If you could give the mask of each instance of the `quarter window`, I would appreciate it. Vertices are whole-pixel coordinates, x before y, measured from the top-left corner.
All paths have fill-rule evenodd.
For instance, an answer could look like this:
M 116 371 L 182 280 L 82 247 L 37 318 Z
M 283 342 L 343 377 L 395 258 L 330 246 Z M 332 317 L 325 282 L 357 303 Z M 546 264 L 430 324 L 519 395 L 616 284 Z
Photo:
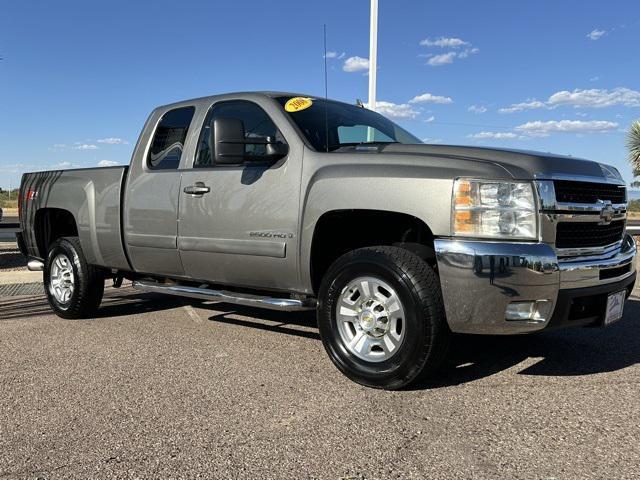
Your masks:
M 214 166 L 213 154 L 215 146 L 211 144 L 213 136 L 212 131 L 215 119 L 220 118 L 232 118 L 241 120 L 243 123 L 246 140 L 264 140 L 271 139 L 285 144 L 285 140 L 275 124 L 264 110 L 253 102 L 237 100 L 217 103 L 213 105 L 205 120 L 200 137 L 199 146 L 194 168 L 205 168 Z M 258 143 L 245 145 L 245 157 L 252 160 L 258 160 L 267 153 L 266 145 Z
M 147 164 L 149 168 L 158 170 L 177 169 L 179 166 L 188 130 L 195 111 L 195 107 L 182 107 L 170 111 L 164 114 L 157 127 L 147 159 Z

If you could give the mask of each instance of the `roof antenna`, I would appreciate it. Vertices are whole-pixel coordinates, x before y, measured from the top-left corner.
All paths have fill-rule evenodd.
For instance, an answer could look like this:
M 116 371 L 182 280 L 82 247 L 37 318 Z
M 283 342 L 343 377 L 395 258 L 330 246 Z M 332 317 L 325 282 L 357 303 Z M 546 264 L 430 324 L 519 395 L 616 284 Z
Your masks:
M 325 135 L 325 140 L 326 152 L 329 153 L 328 118 L 328 105 L 327 107 L 328 99 L 328 85 L 327 62 L 327 33 L 326 24 L 323 24 L 324 42 L 324 75 L 325 97 Z

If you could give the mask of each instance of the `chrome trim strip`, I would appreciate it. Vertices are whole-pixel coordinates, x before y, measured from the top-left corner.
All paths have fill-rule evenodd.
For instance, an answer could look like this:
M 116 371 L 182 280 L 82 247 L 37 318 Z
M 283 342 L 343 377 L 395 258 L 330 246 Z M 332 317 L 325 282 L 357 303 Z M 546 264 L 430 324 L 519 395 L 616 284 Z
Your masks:
M 572 203 L 560 202 L 555 204 L 555 210 L 559 211 L 582 212 L 593 212 L 599 214 L 602 210 L 607 204 L 606 202 L 590 203 Z M 619 203 L 617 204 L 610 204 L 613 209 L 618 213 L 626 212 L 627 208 L 627 203 Z
M 303 299 L 279 298 L 242 293 L 211 289 L 192 287 L 174 284 L 161 284 L 157 282 L 137 280 L 132 283 L 135 289 L 156 293 L 168 294 L 172 295 L 241 305 L 280 311 L 287 311 L 291 312 L 296 311 L 313 310 L 316 306 L 316 299 Z
M 599 223 L 604 222 L 600 214 L 578 213 L 561 213 L 547 212 L 553 215 L 555 215 L 557 220 L 563 222 L 568 222 Z M 626 213 L 619 213 L 613 217 L 610 222 L 601 224 L 606 225 L 616 221 L 625 220 L 627 217 Z
M 564 261 L 568 258 L 573 261 L 577 261 L 593 259 L 597 260 L 600 258 L 609 258 L 613 255 L 616 254 L 622 244 L 623 240 L 620 240 L 609 245 L 601 247 L 568 248 L 560 248 L 556 249 L 560 262 Z
M 562 262 L 559 263 L 560 271 L 560 288 L 580 288 L 616 282 L 627 278 L 635 274 L 635 263 L 636 247 L 635 242 L 631 236 L 627 235 L 623 241 L 622 247 L 618 254 L 608 259 L 598 259 L 590 258 L 579 261 L 577 260 Z M 630 264 L 630 271 L 624 274 L 616 277 L 605 279 L 600 279 L 600 271 L 626 266 Z

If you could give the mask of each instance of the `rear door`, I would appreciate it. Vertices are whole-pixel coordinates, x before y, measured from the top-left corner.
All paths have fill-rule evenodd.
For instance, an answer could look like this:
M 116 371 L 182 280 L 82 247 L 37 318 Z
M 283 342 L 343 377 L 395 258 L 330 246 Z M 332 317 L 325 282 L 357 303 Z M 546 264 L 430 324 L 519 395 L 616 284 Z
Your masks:
M 216 164 L 210 132 L 216 117 L 242 120 L 246 139 L 271 137 L 287 144 L 286 139 L 267 110 L 269 101 L 265 100 L 262 106 L 256 102 L 245 100 L 228 100 L 214 103 L 204 119 L 192 167 L 183 170 L 179 214 L 179 250 L 186 274 L 192 278 L 233 285 L 280 289 L 292 288 L 297 282 L 297 240 L 300 180 L 302 168 L 302 146 L 289 141 L 289 154 L 275 163 L 259 162 L 265 145 L 246 145 L 255 161 L 236 165 Z M 288 129 L 290 140 L 294 140 L 290 124 L 281 125 Z M 280 107 L 273 103 L 272 110 Z
M 152 129 L 145 128 L 145 132 L 150 130 L 146 138 L 141 138 L 134 154 L 126 188 L 124 224 L 124 238 L 131 263 L 135 270 L 139 272 L 180 276 L 184 274 L 177 247 L 177 221 L 181 175 L 180 168 L 186 157 L 185 148 L 195 112 L 195 107 L 186 105 L 153 115 L 149 121 L 155 123 L 156 127 Z

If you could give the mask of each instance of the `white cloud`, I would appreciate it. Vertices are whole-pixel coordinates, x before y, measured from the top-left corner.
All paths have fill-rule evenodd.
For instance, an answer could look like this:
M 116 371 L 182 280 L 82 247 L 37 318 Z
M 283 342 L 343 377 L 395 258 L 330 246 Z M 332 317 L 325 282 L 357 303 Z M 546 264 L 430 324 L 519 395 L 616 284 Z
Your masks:
M 552 133 L 599 133 L 613 130 L 618 127 L 618 123 L 607 121 L 593 121 L 571 120 L 562 120 L 560 121 L 532 121 L 515 127 L 515 130 L 522 133 L 539 136 L 546 136 Z
M 422 142 L 429 144 L 435 144 L 442 143 L 443 141 L 442 139 L 438 138 L 424 138 L 423 137 Z
M 470 55 L 472 54 L 476 54 L 479 52 L 479 48 L 468 48 L 458 54 L 457 56 L 462 59 L 466 58 Z
M 468 138 L 477 139 L 496 139 L 500 140 L 507 139 L 515 139 L 522 138 L 521 136 L 512 132 L 495 132 L 484 131 L 474 134 L 468 135 Z
M 592 77 L 588 80 L 591 82 L 596 82 L 600 79 L 599 78 L 598 76 L 593 76 L 595 77 Z
M 440 66 L 453 63 L 457 57 L 457 59 L 464 59 L 479 52 L 478 48 L 472 46 L 472 44 L 459 38 L 451 37 L 440 37 L 434 40 L 428 38 L 420 41 L 419 44 L 426 47 L 436 47 L 452 49 L 451 51 L 441 54 L 422 54 L 418 56 L 424 56 L 428 58 L 427 65 L 434 66 Z
M 129 142 L 121 138 L 113 137 L 109 137 L 107 138 L 99 139 L 98 138 L 97 143 L 110 144 L 128 144 Z
M 415 118 L 419 115 L 419 111 L 413 109 L 411 105 L 407 104 L 396 104 L 391 102 L 381 101 L 376 101 L 376 111 L 381 114 L 393 118 Z M 368 108 L 368 103 L 364 105 Z
M 620 87 L 612 90 L 600 89 L 575 89 L 571 91 L 566 90 L 557 92 L 550 96 L 548 100 L 544 102 L 535 100 L 529 100 L 526 102 L 516 104 L 500 109 L 499 113 L 511 113 L 526 110 L 543 108 L 554 109 L 563 106 L 571 106 L 575 108 L 603 108 L 615 106 L 640 107 L 640 91 L 633 90 L 628 88 Z
M 586 35 L 586 37 L 594 41 L 598 40 L 599 39 L 606 34 L 606 30 L 601 30 L 595 29 Z
M 510 113 L 519 112 L 525 110 L 535 109 L 540 108 L 544 108 L 546 103 L 532 99 L 525 102 L 514 104 L 508 107 L 500 108 L 498 113 Z
M 115 161 L 109 160 L 101 160 L 98 164 L 99 167 L 107 167 L 120 165 L 120 163 Z
M 428 39 L 424 39 L 419 42 L 420 45 L 430 47 L 434 46 L 444 48 L 457 48 L 470 45 L 470 43 L 462 40 L 458 38 L 452 38 L 440 37 L 434 40 Z
M 435 55 L 429 58 L 427 64 L 431 66 L 439 66 L 453 63 L 454 59 L 456 58 L 457 54 L 456 52 L 450 52 L 445 54 Z
M 631 107 L 640 107 L 640 92 L 626 88 L 617 88 L 612 90 L 600 89 L 576 89 L 572 91 L 561 91 L 552 95 L 547 102 L 549 106 L 553 107 L 567 105 L 577 107 L 599 108 L 608 107 L 619 105 Z
M 95 150 L 99 148 L 95 145 L 91 144 L 84 144 L 76 143 L 73 148 L 77 150 Z
M 343 52 L 339 53 L 335 51 L 327 51 L 325 57 L 325 58 L 330 59 L 341 59 L 345 57 L 347 53 Z
M 468 109 L 469 112 L 477 114 L 481 114 L 486 113 L 488 109 L 486 107 L 479 105 L 481 106 L 475 105 L 471 105 Z
M 343 66 L 343 70 L 346 72 L 350 72 L 367 71 L 369 68 L 369 59 L 357 56 L 353 56 L 346 59 Z
M 432 115 L 428 118 L 424 120 L 426 123 L 430 123 L 436 120 L 436 117 Z
M 454 101 L 449 97 L 434 95 L 430 93 L 425 93 L 414 97 L 408 103 L 424 103 L 445 104 L 449 104 Z

